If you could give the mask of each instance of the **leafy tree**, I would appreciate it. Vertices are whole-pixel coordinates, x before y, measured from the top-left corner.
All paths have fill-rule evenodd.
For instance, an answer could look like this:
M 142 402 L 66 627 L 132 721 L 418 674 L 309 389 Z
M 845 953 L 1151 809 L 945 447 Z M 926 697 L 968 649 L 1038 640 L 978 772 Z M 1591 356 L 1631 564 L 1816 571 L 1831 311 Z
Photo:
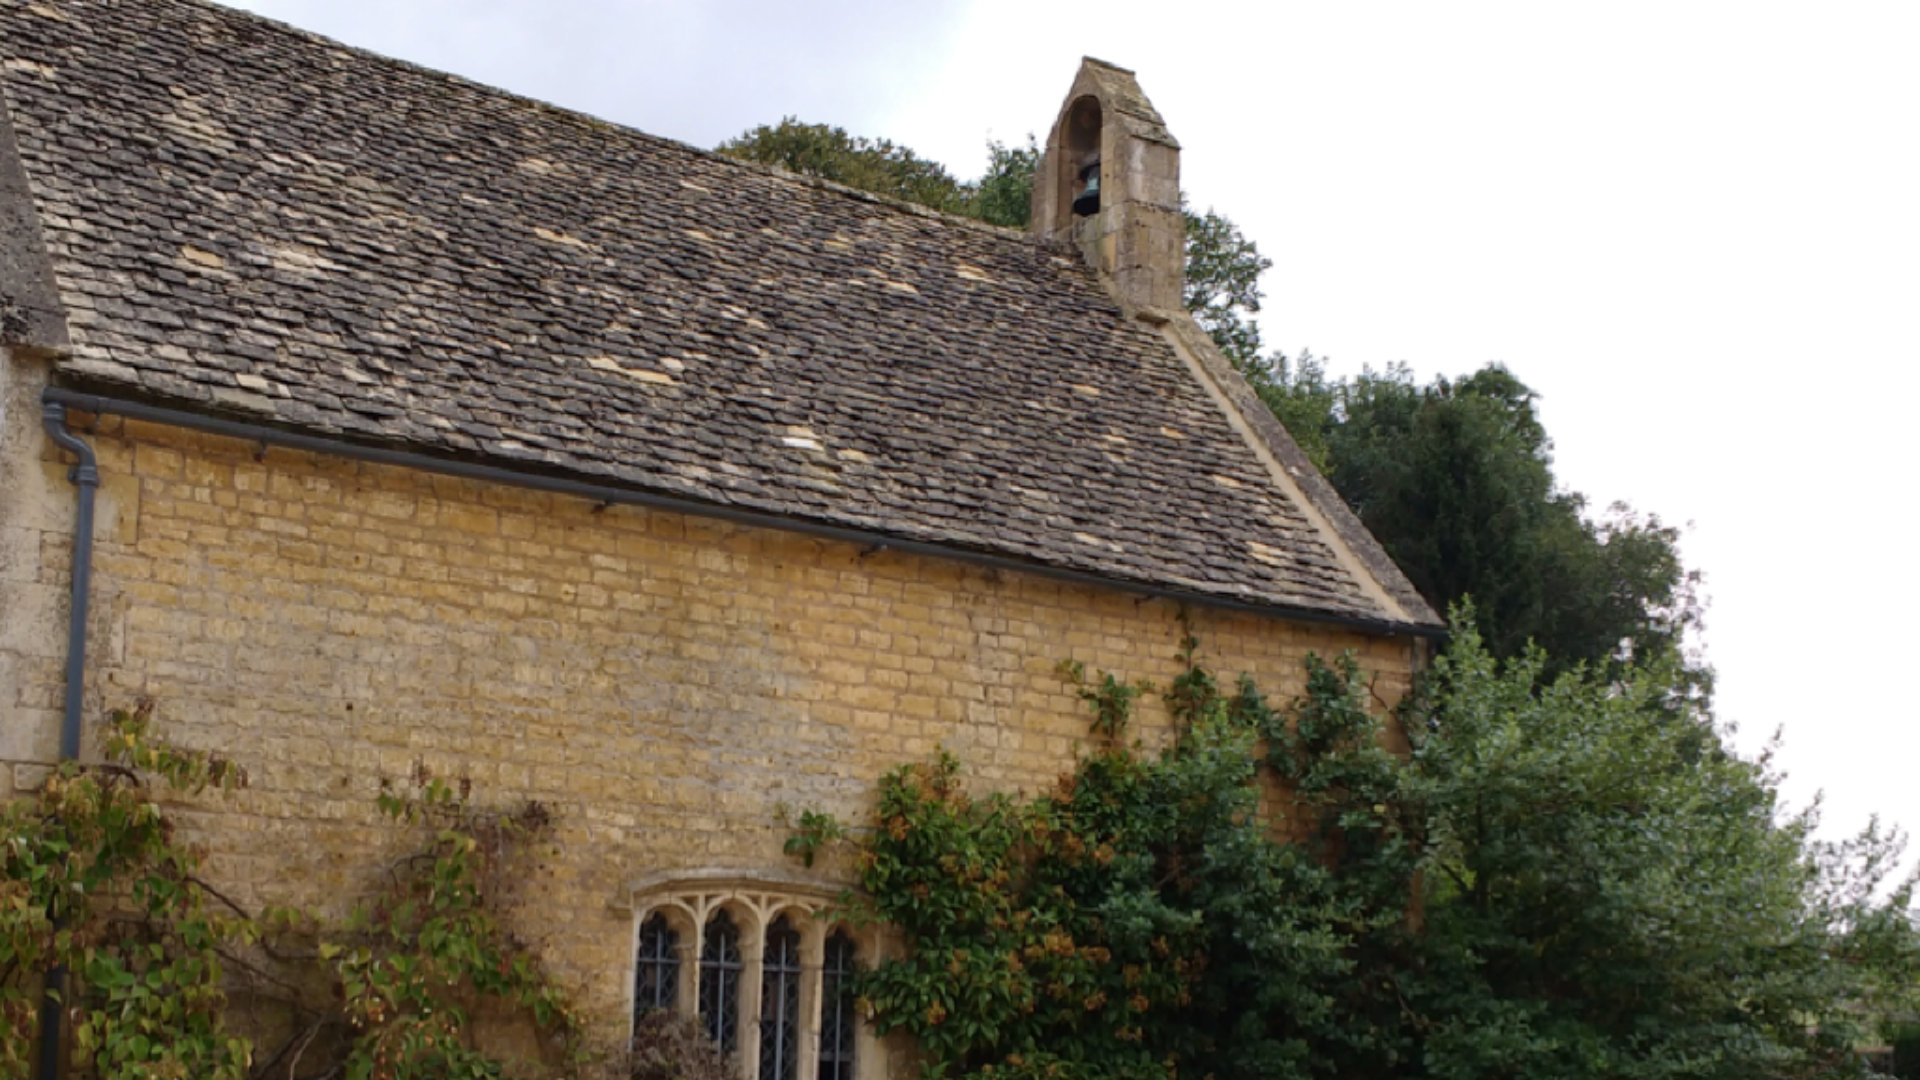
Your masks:
M 789 116 L 776 125 L 762 125 L 716 147 L 719 153 L 782 168 L 949 212 L 963 213 L 970 201 L 968 188 L 950 175 L 944 167 L 886 139 L 873 139 L 850 135 L 842 128 L 821 124 L 805 124 Z
M 910 1031 L 926 1052 L 928 1077 L 1163 1078 L 1177 1076 L 1661 1080 L 1862 1075 L 1861 1025 L 1913 985 L 1917 957 L 1909 881 L 1887 892 L 1898 840 L 1871 831 L 1848 845 L 1810 843 L 1807 817 L 1778 821 L 1774 777 L 1723 750 L 1700 718 L 1646 707 L 1673 694 L 1673 666 L 1634 667 L 1609 679 L 1578 670 L 1550 679 L 1538 650 L 1502 665 L 1463 619 L 1424 694 L 1392 719 L 1368 712 L 1369 691 L 1354 663 L 1309 661 L 1305 694 L 1274 709 L 1247 678 L 1225 687 L 1185 649 L 1188 669 L 1163 695 L 1179 734 L 1167 751 L 1150 756 L 1128 741 L 1128 720 L 1145 687 L 1065 667 L 1090 707 L 1095 746 L 1049 794 L 1031 798 L 967 793 L 951 756 L 888 774 L 868 830 L 809 813 L 788 848 L 810 859 L 825 845 L 852 838 L 863 892 L 841 914 L 895 924 L 910 947 L 858 981 L 881 1029 Z M 1290 792 L 1286 834 L 1256 812 L 1263 772 Z
M 1241 369 L 1258 395 L 1323 474 L 1332 473 L 1331 450 L 1328 444 L 1329 418 L 1338 407 L 1345 382 L 1328 379 L 1323 361 L 1304 349 L 1296 359 L 1277 351 Z
M 967 208 L 970 215 L 992 224 L 1023 229 L 1030 223 L 1033 179 L 1041 153 L 1034 136 L 1029 135 L 1024 146 L 1008 146 L 997 141 L 988 141 L 988 169 L 973 187 L 972 198 Z
M 1024 228 L 1030 219 L 1032 179 L 1041 153 L 1032 135 L 1022 147 L 989 140 L 987 168 L 980 181 L 968 183 L 954 179 L 944 167 L 888 140 L 853 136 L 840 127 L 804 123 L 788 116 L 777 125 L 761 125 L 715 148 L 723 154 L 783 168 L 950 213 L 972 217 L 1000 226 Z
M 1879 900 L 1899 842 L 1874 830 L 1843 846 L 1812 843 L 1808 815 L 1781 821 L 1774 776 L 1726 751 L 1699 718 L 1649 707 L 1671 698 L 1686 679 L 1671 663 L 1629 669 L 1609 679 L 1575 673 L 1552 678 L 1538 649 L 1499 666 L 1469 626 L 1458 626 L 1457 640 L 1434 666 L 1426 715 L 1434 725 L 1415 750 L 1411 775 L 1431 826 L 1420 959 L 1423 1061 L 1435 1077 L 1727 1077 L 1835 1075 L 1862 1068 L 1852 1048 L 1884 991 L 1887 972 L 1914 972 L 1910 881 Z
M 1543 674 L 1552 675 L 1577 662 L 1617 669 L 1630 657 L 1684 656 L 1682 694 L 1704 698 L 1711 692 L 1711 671 L 1700 658 L 1686 654 L 1688 632 L 1700 626 L 1699 575 L 1686 569 L 1678 554 L 1679 531 L 1620 503 L 1591 518 L 1582 496 L 1559 489 L 1552 472 L 1551 442 L 1536 413 L 1534 391 L 1497 363 L 1466 377 L 1417 385 L 1403 365 L 1332 382 L 1309 356 L 1296 366 L 1278 362 L 1254 380 L 1263 397 L 1302 444 L 1324 453 L 1329 480 L 1428 600 L 1440 608 L 1471 596 L 1478 630 L 1495 656 L 1517 657 L 1534 641 L 1552 657 Z
M 1236 367 L 1244 372 L 1259 365 L 1262 338 L 1255 317 L 1261 309 L 1260 277 L 1273 263 L 1259 254 L 1256 244 L 1242 233 L 1232 221 L 1211 209 L 1200 215 L 1184 209 L 1186 229 L 1186 275 L 1184 287 L 1184 304 L 1202 329 L 1206 330 Z

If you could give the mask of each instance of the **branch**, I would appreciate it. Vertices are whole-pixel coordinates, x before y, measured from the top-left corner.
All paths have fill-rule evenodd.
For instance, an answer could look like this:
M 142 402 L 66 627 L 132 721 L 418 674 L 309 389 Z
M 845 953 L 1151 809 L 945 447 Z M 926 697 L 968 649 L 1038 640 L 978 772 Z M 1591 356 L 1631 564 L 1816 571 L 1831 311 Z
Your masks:
M 80 773 L 91 775 L 101 775 L 126 782 L 136 787 L 143 788 L 147 786 L 146 778 L 138 771 L 130 767 L 109 761 L 84 764 L 80 766 Z
M 293 1057 L 288 1066 L 286 1075 L 291 1080 L 295 1075 L 295 1070 L 304 1052 L 325 1028 L 340 1022 L 334 1017 L 324 1017 L 302 1031 L 289 1036 L 271 1057 L 252 1068 L 249 1075 L 256 1078 L 263 1078 L 276 1069 L 280 1062 L 291 1053 Z
M 1386 700 L 1378 691 L 1377 686 L 1379 679 L 1377 672 L 1365 684 L 1371 698 L 1384 710 L 1390 712 L 1394 710 L 1394 705 Z
M 187 875 L 186 880 L 225 905 L 236 914 L 250 922 L 254 921 L 255 917 L 235 901 L 197 875 Z
M 280 987 L 295 995 L 301 995 L 301 988 L 294 984 L 268 971 L 239 954 L 217 946 L 214 951 L 224 959 L 260 979 Z M 316 1012 L 304 1004 L 304 997 L 297 996 L 286 998 L 274 998 L 305 1012 Z
M 322 1024 L 317 1024 L 309 1028 L 288 1064 L 287 1075 L 288 1080 L 294 1080 L 297 1067 L 306 1050 L 317 1036 L 321 1028 Z

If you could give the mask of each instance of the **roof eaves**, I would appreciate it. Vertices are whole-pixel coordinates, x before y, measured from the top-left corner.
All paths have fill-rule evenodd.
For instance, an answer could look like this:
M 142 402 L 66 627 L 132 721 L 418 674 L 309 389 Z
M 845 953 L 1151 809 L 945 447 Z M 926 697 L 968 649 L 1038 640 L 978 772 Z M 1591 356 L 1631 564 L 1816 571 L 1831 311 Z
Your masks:
M 110 415 L 270 445 L 487 482 L 544 490 L 608 503 L 634 505 L 941 558 L 1080 584 L 1102 586 L 1151 597 L 1377 634 L 1436 638 L 1446 633 L 1442 624 L 1347 614 L 1253 596 L 1238 588 L 1209 589 L 1194 582 L 1175 584 L 1010 555 L 936 537 L 917 537 L 744 506 L 728 505 L 648 490 L 631 484 L 598 482 L 570 470 L 540 471 L 450 455 L 425 453 L 409 444 L 386 443 L 346 433 L 317 434 L 309 430 L 266 424 L 202 404 L 185 409 L 122 396 L 126 387 L 92 389 L 68 375 L 42 393 L 45 401 L 97 416 Z

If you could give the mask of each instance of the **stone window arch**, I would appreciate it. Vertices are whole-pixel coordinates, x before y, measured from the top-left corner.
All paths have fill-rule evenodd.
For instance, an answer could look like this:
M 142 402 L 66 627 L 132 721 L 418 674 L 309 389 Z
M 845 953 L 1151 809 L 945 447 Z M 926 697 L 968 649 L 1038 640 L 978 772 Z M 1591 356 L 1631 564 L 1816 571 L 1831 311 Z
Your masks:
M 641 1015 L 657 1008 L 683 1015 L 694 1015 L 697 989 L 700 929 L 706 912 L 673 897 L 659 897 L 637 913 L 634 954 L 635 962 L 632 1017 L 636 1022 Z M 655 988 L 644 985 L 650 966 L 672 978 L 671 984 Z M 659 956 L 657 951 L 664 944 L 668 950 L 666 956 Z M 649 938 L 648 929 L 653 928 L 657 936 Z M 656 953 L 649 957 L 650 946 Z
M 869 964 L 884 954 L 882 932 L 878 927 L 855 928 L 826 919 L 842 890 L 838 885 L 792 875 L 744 875 L 730 871 L 647 877 L 629 884 L 617 905 L 633 915 L 632 1017 L 660 1008 L 697 1017 L 703 1030 L 730 1053 L 742 1080 L 879 1080 L 888 1075 L 886 1050 L 857 1013 L 845 986 L 854 964 Z
M 636 961 L 634 1017 L 653 1011 L 674 1011 L 679 997 L 680 935 L 663 911 L 655 911 L 640 925 Z
M 760 1080 L 798 1080 L 799 1043 L 804 1025 L 801 1012 L 803 974 L 801 935 L 787 913 L 776 916 L 767 928 L 763 944 L 760 1022 Z
M 734 1054 L 739 1048 L 741 1001 L 740 985 L 747 966 L 743 954 L 740 927 L 726 906 L 722 906 L 711 914 L 702 928 L 699 967 L 697 1007 L 703 1030 L 709 1039 L 726 1054 Z
M 821 1018 L 816 1080 L 856 1080 L 855 1068 L 859 1058 L 856 1045 L 860 1025 L 849 980 L 857 966 L 857 945 L 843 926 L 830 933 L 824 943 L 821 984 Z

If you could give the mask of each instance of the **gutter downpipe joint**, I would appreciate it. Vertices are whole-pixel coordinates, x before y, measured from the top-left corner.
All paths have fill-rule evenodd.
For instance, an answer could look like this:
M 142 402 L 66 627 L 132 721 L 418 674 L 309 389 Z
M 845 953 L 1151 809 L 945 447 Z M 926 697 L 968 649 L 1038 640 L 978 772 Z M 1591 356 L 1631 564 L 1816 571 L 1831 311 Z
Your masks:
M 67 406 L 59 401 L 43 401 L 43 426 L 50 440 L 79 459 L 68 475 L 77 490 L 64 704 L 59 756 L 60 762 L 78 760 L 80 749 L 95 503 L 100 477 L 93 449 L 66 428 Z M 58 1080 L 64 1013 L 62 1002 L 66 971 L 57 965 L 47 971 L 41 1011 L 39 1069 L 39 1080 Z

